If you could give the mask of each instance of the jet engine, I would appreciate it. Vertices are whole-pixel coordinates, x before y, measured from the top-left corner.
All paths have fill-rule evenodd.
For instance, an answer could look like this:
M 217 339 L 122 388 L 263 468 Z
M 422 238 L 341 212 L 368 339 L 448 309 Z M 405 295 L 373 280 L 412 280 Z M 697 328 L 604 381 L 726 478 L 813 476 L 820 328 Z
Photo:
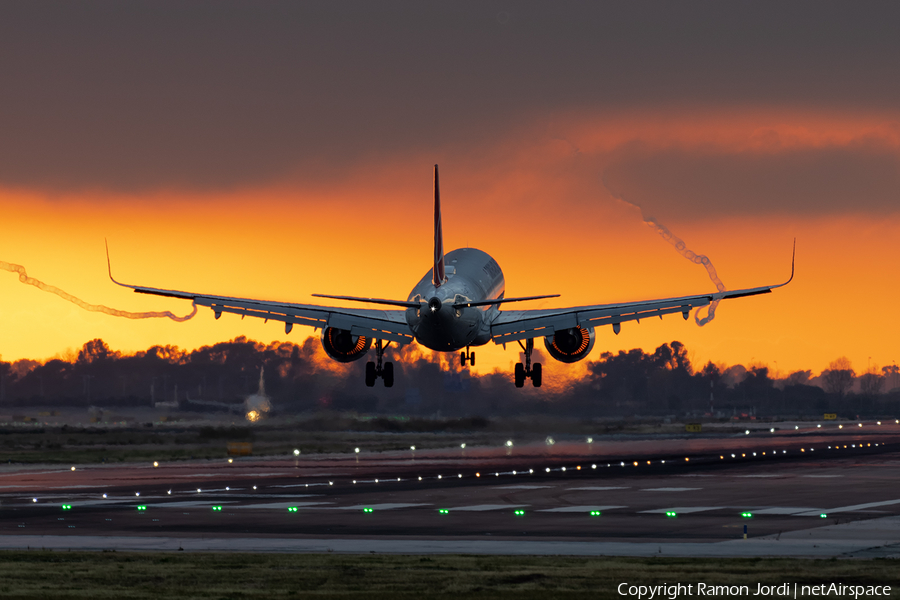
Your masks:
M 327 327 L 322 330 L 321 339 L 322 345 L 327 355 L 334 360 L 343 363 L 348 363 L 359 359 L 365 356 L 371 345 L 372 339 L 369 337 L 351 334 L 348 330 L 330 327 Z
M 557 331 L 551 336 L 545 336 L 544 343 L 548 352 L 554 359 L 566 363 L 572 363 L 584 359 L 590 352 L 593 346 L 595 337 L 593 328 L 590 329 L 576 327 Z

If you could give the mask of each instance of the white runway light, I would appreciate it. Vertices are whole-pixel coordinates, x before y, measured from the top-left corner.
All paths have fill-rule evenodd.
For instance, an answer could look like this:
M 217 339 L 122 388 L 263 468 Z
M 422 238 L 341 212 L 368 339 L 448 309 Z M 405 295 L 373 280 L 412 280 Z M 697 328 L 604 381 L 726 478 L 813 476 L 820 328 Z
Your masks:
M 105 499 L 107 498 L 107 494 L 105 493 L 101 495 L 103 496 L 102 497 Z
M 75 465 L 74 467 L 73 465 L 71 468 L 71 471 L 75 471 L 76 469 Z
M 294 456 L 299 456 L 300 454 L 300 450 L 298 449 L 294 449 L 293 452 Z M 358 449 L 357 450 L 358 452 Z
M 153 462 L 153 467 L 155 468 L 159 466 L 159 463 L 156 461 Z

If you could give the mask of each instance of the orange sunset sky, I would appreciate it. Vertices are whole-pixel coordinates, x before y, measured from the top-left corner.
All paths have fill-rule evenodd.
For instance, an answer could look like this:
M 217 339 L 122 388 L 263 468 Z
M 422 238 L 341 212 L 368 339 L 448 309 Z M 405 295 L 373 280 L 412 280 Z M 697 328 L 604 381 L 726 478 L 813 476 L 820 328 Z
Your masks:
M 189 302 L 133 294 L 107 280 L 103 238 L 108 238 L 114 276 L 128 283 L 243 297 L 313 303 L 312 292 L 403 299 L 431 264 L 432 164 L 440 163 L 445 248 L 476 246 L 495 257 L 505 273 L 508 297 L 558 293 L 562 297 L 530 303 L 534 309 L 697 294 L 715 289 L 703 268 L 686 260 L 642 221 L 652 216 L 712 262 L 728 289 L 779 283 L 789 278 L 792 241 L 797 240 L 795 280 L 772 294 L 723 302 L 705 328 L 675 316 L 623 325 L 620 336 L 600 327 L 592 355 L 681 340 L 695 363 L 764 364 L 779 375 L 806 368 L 818 373 L 838 356 L 847 355 L 858 372 L 899 360 L 900 224 L 900 49 L 887 15 L 855 13 L 850 6 L 820 3 L 812 16 L 776 3 L 694 6 L 587 3 L 555 7 L 548 3 L 303 3 L 134 3 L 98 9 L 88 2 L 49 13 L 26 5 L 0 9 L 0 65 L 6 82 L 0 100 L 0 261 L 22 264 L 29 275 L 90 302 L 130 311 L 191 312 Z M 185 324 L 162 319 L 130 320 L 85 311 L 0 271 L 0 357 L 48 359 L 100 336 L 116 350 L 131 352 L 166 343 L 190 349 L 243 335 L 261 341 L 301 341 L 313 331 L 227 315 L 216 321 L 206 308 Z M 519 352 L 490 345 L 477 349 L 476 372 L 511 371 Z M 566 366 L 547 358 L 548 373 L 576 374 L 583 365 Z

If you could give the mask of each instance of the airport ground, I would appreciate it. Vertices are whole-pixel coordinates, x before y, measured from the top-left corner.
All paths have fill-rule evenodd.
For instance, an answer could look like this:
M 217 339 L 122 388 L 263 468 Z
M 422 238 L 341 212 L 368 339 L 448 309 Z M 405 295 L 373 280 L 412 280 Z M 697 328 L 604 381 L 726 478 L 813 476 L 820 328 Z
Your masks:
M 361 443 L 360 452 L 325 452 L 175 461 L 37 465 L 7 464 L 0 468 L 0 568 L 23 573 L 57 572 L 30 583 L 17 576 L 1 577 L 0 594 L 12 597 L 75 597 L 80 586 L 119 569 L 135 581 L 133 597 L 147 597 L 171 584 L 188 591 L 190 572 L 217 584 L 187 594 L 196 597 L 254 597 L 261 590 L 359 597 L 419 597 L 423 589 L 467 596 L 574 597 L 592 589 L 597 597 L 618 596 L 610 582 L 627 576 L 646 584 L 687 579 L 723 584 L 745 579 L 755 582 L 840 581 L 900 586 L 900 422 L 784 423 L 772 427 L 723 428 L 703 435 L 630 433 L 599 434 L 592 439 L 563 435 L 551 445 L 545 440 L 482 443 L 464 432 L 452 432 L 450 447 L 378 451 Z M 382 441 L 398 434 L 354 433 Z

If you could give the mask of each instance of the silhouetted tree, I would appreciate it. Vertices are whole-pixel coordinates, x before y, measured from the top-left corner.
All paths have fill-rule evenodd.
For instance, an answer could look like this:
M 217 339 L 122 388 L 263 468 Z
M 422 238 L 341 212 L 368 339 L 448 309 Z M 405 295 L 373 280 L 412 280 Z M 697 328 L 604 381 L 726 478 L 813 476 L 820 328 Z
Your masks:
M 824 371 L 822 375 L 825 385 L 827 391 L 835 395 L 840 399 L 844 398 L 851 389 L 855 375 L 849 359 L 843 356 L 829 363 L 828 369 Z

